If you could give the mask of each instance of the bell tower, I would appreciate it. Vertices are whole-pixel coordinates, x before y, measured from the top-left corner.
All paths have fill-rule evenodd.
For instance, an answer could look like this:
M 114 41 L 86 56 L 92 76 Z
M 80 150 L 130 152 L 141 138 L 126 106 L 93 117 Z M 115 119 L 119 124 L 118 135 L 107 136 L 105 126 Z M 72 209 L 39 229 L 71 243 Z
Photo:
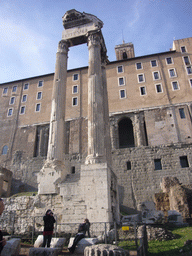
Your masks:
M 123 40 L 123 44 L 118 45 L 115 47 L 116 59 L 117 60 L 121 60 L 133 58 L 135 57 L 134 50 L 134 45 L 131 43 L 125 43 Z

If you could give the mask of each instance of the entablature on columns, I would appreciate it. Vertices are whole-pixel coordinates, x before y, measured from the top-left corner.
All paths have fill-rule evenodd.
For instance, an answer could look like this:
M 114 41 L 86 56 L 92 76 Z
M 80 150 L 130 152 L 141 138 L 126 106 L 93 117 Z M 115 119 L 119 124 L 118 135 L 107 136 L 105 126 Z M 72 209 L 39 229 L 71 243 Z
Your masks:
M 99 43 L 101 48 L 101 57 L 102 63 L 106 62 L 107 58 L 106 52 L 107 52 L 103 36 L 101 30 L 103 26 L 103 22 L 95 16 L 87 13 L 82 12 L 84 13 L 79 12 L 74 9 L 67 11 L 63 17 L 63 22 L 64 30 L 62 34 L 62 38 L 63 40 L 68 42 L 69 46 L 70 47 L 81 44 L 88 43 L 89 45 L 89 40 L 91 40 L 91 44 Z

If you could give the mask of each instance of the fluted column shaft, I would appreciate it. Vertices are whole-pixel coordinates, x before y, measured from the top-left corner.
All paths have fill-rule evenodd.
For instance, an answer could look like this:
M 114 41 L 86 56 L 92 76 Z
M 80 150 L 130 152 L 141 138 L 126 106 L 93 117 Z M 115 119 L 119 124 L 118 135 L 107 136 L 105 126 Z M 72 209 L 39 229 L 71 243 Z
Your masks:
M 88 37 L 89 62 L 88 77 L 88 155 L 86 159 L 86 163 L 98 163 L 106 161 L 106 155 L 104 147 L 104 127 L 103 104 L 102 72 L 101 65 L 101 50 L 100 35 L 97 31 L 97 33 L 91 33 Z
M 67 69 L 68 49 L 68 42 L 64 40 L 61 40 L 58 45 L 58 48 L 56 56 L 56 62 L 54 80 L 53 86 L 51 115 L 50 126 L 49 141 L 47 159 L 50 160 L 55 160 L 62 161 L 64 156 L 66 143 L 65 140 L 66 136 L 65 135 L 65 112 L 66 90 Z

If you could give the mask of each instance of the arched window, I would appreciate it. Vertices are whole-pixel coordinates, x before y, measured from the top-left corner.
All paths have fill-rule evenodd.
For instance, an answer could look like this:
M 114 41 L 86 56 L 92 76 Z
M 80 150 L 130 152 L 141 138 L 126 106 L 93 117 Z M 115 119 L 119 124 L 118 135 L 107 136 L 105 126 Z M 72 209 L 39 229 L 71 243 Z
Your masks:
M 128 118 L 123 118 L 118 124 L 119 141 L 119 148 L 135 147 L 134 139 L 133 128 L 132 121 Z
M 123 52 L 123 59 L 127 59 L 127 53 L 125 52 Z
M 2 155 L 6 155 L 8 150 L 8 146 L 6 145 L 5 145 L 2 150 Z

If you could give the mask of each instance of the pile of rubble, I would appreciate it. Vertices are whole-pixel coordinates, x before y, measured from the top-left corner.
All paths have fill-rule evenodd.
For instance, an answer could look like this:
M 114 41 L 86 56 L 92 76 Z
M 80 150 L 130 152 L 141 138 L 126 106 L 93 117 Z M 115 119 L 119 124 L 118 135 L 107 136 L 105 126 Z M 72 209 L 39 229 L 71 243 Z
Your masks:
M 148 240 L 157 240 L 162 241 L 175 239 L 176 237 L 172 232 L 164 228 L 150 226 L 146 226 L 146 228 Z M 142 227 L 141 225 L 138 229 L 138 237 L 139 239 L 142 235 L 142 231 L 141 233 Z

